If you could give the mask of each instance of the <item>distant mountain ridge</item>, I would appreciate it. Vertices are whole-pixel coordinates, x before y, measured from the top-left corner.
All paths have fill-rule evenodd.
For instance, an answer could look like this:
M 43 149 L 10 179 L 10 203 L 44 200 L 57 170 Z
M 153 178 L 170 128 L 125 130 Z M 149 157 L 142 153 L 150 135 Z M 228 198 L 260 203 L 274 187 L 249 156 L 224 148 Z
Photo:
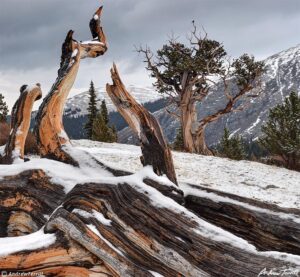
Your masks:
M 72 97 L 68 99 L 65 105 L 64 115 L 70 117 L 75 117 L 84 116 L 88 114 L 87 109 L 89 101 L 89 92 L 85 91 Z M 153 102 L 162 98 L 162 95 L 156 92 L 154 88 L 150 86 L 146 87 L 142 87 L 134 85 L 129 85 L 127 88 L 129 92 L 133 95 L 138 102 L 142 104 L 149 102 Z M 105 88 L 96 88 L 97 101 L 97 105 L 99 109 L 100 107 L 101 101 L 105 99 L 108 110 L 110 112 L 117 111 L 107 94 Z

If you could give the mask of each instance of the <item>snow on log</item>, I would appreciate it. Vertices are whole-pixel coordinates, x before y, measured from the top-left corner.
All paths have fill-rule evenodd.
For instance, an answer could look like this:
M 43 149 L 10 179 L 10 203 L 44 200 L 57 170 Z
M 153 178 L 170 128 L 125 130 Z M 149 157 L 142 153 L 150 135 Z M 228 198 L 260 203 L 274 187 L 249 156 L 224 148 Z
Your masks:
M 39 109 L 36 119 L 35 131 L 38 145 L 41 156 L 54 159 L 78 166 L 78 161 L 72 158 L 69 154 L 64 151 L 63 146 L 70 144 L 69 138 L 64 130 L 62 119 L 65 102 L 74 83 L 77 75 L 81 59 L 88 58 L 94 58 L 104 54 L 107 49 L 106 38 L 100 25 L 100 18 L 102 10 L 102 6 L 96 12 L 90 22 L 90 27 L 93 38 L 93 40 L 86 42 L 79 42 L 73 39 L 73 31 L 69 31 L 65 40 L 62 46 L 62 51 L 60 67 L 58 71 L 58 76 L 49 93 L 45 98 Z
M 73 266 L 78 266 L 78 270 L 86 270 L 102 265 L 113 276 L 155 276 L 159 274 L 163 276 L 256 276 L 266 268 L 287 268 L 294 269 L 300 265 L 300 257 L 282 252 L 268 251 L 259 251 L 247 241 L 200 218 L 172 199 L 161 192 L 159 187 L 155 188 L 146 184 L 145 179 L 149 178 L 149 173 L 145 168 L 142 171 L 131 176 L 113 177 L 105 182 L 78 184 L 67 194 L 61 206 L 53 212 L 44 229 L 45 235 L 50 234 L 56 238 L 55 243 L 40 249 L 19 249 L 0 259 L 0 270 L 6 270 L 13 267 L 17 271 L 30 271 L 39 267 L 52 274 L 58 271 L 58 267 Z M 157 176 L 155 182 L 162 186 L 176 186 Z M 81 263 L 79 257 L 83 257 Z
M 249 241 L 259 249 L 264 251 L 271 250 L 285 252 L 300 255 L 300 212 L 296 209 L 292 209 L 282 208 L 275 205 L 264 203 L 253 199 L 249 199 L 235 195 L 219 191 L 204 187 L 188 184 L 181 184 L 180 187 L 183 191 L 185 196 L 185 207 L 193 211 L 204 219 L 233 233 Z
M 11 115 L 11 132 L 5 148 L 3 157 L 0 157 L 0 164 L 12 164 L 12 163 L 24 160 L 24 151 L 25 143 L 28 132 L 30 125 L 31 118 L 31 114 L 34 102 L 42 97 L 42 92 L 39 83 L 34 86 L 23 85 L 20 89 L 20 95 L 13 107 Z
M 171 181 L 177 184 L 176 175 L 174 168 L 172 156 L 171 152 L 164 137 L 160 126 L 156 119 L 141 105 L 134 99 L 126 89 L 121 79 L 115 64 L 111 70 L 111 74 L 113 85 L 107 84 L 106 86 L 106 90 L 108 94 L 120 113 L 130 126 L 137 134 L 141 143 L 142 154 L 141 161 L 144 166 L 149 165 L 153 166 L 154 171 L 157 175 L 161 175 L 165 174 Z

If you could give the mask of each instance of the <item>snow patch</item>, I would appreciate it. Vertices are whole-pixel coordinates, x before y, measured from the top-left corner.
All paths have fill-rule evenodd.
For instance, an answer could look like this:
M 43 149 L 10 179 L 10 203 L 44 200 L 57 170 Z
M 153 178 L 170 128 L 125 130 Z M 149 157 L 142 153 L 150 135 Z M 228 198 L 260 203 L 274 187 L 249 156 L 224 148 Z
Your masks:
M 5 256 L 16 252 L 28 250 L 31 250 L 48 247 L 56 242 L 56 238 L 55 234 L 45 234 L 42 228 L 40 230 L 34 233 L 25 236 L 13 237 L 0 238 L 0 256 Z
M 190 195 L 192 195 L 212 200 L 215 202 L 226 203 L 228 203 L 236 205 L 241 206 L 247 209 L 262 213 L 274 215 L 286 220 L 290 220 L 296 222 L 294 223 L 300 224 L 300 218 L 296 215 L 283 213 L 281 212 L 276 212 L 255 206 L 226 197 L 221 196 L 214 193 L 196 189 L 187 184 L 185 184 L 181 183 L 180 187 L 183 191 L 185 196 Z
M 86 218 L 93 218 L 93 217 L 97 219 L 98 221 L 104 225 L 109 226 L 111 225 L 111 220 L 105 218 L 102 213 L 97 212 L 99 211 L 94 210 L 90 213 L 84 210 L 80 209 L 75 209 L 74 208 L 73 213 L 76 213 Z

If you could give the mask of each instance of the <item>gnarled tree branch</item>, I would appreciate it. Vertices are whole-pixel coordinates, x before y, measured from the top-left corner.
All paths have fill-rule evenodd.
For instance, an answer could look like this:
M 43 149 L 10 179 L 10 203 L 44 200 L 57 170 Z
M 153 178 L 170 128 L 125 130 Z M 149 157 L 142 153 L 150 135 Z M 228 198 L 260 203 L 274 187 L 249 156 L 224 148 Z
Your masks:
M 42 93 L 40 88 L 40 84 L 35 84 L 37 85 L 31 87 L 26 85 L 23 85 L 20 90 L 20 96 L 14 105 L 12 110 L 11 117 L 11 132 L 7 143 L 5 149 L 3 157 L 0 157 L 0 163 L 9 164 L 13 163 L 15 159 L 20 159 L 24 160 L 24 148 L 26 139 L 30 125 L 31 118 L 31 114 L 34 102 L 42 97 Z
M 73 31 L 70 30 L 62 47 L 62 52 L 60 68 L 58 71 L 58 76 L 48 95 L 47 95 L 39 109 L 36 119 L 35 133 L 36 133 L 38 145 L 40 153 L 43 157 L 48 157 L 78 166 L 78 162 L 70 156 L 67 152 L 63 150 L 63 146 L 68 145 L 70 142 L 68 137 L 64 130 L 62 120 L 64 105 L 70 91 L 75 81 L 78 71 L 81 59 L 88 58 L 94 58 L 104 54 L 107 49 L 107 44 L 105 35 L 100 24 L 100 18 L 102 11 L 102 7 L 100 7 L 93 16 L 90 22 L 90 27 L 93 38 L 92 41 L 78 42 L 73 39 Z
M 171 152 L 167 144 L 160 126 L 156 119 L 146 109 L 136 102 L 134 98 L 129 93 L 122 82 L 115 64 L 111 70 L 111 76 L 113 81 L 113 85 L 106 84 L 106 89 L 108 94 L 119 111 L 129 125 L 137 134 L 140 140 L 143 155 L 141 158 L 143 165 L 149 165 L 153 166 L 154 172 L 159 175 L 166 174 L 172 182 L 177 183 Z

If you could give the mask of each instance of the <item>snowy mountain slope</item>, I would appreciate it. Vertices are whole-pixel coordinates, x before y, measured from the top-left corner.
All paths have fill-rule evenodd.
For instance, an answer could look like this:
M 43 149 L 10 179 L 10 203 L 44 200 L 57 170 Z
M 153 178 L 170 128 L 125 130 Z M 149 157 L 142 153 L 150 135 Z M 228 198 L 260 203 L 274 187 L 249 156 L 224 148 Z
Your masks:
M 223 158 L 206 156 L 177 152 L 173 152 L 176 173 L 182 190 L 184 191 L 188 189 L 186 183 L 198 185 L 238 195 L 245 197 L 259 200 L 270 203 L 283 207 L 300 209 L 300 191 L 299 187 L 300 173 L 298 172 L 276 167 L 248 161 L 235 161 Z M 136 172 L 142 168 L 140 161 L 141 152 L 140 147 L 114 143 L 110 144 L 85 140 L 72 141 L 76 147 L 87 151 L 104 163 L 112 167 L 117 167 L 120 169 L 132 172 Z
M 252 105 L 243 111 L 234 113 L 226 116 L 214 123 L 210 124 L 206 130 L 206 134 L 207 140 L 210 145 L 217 143 L 221 137 L 225 126 L 233 133 L 237 135 L 241 135 L 246 139 L 251 140 L 255 139 L 261 135 L 261 127 L 267 118 L 269 109 L 283 102 L 285 98 L 293 90 L 300 92 L 300 45 L 296 46 L 269 57 L 265 60 L 266 68 L 266 72 L 263 77 L 263 91 L 260 97 L 253 99 Z M 216 93 L 211 93 L 200 106 L 198 104 L 198 119 L 204 116 L 212 113 L 223 107 L 225 98 L 221 90 L 216 90 Z M 179 122 L 168 114 L 163 109 L 156 112 L 155 115 L 161 125 L 168 140 L 172 142 L 176 134 L 176 130 L 179 126 Z M 128 128 L 123 130 L 119 134 L 119 138 L 122 143 L 129 143 L 133 141 L 133 134 Z
M 87 109 L 89 101 L 89 93 L 90 92 L 86 91 L 72 97 L 67 100 L 65 107 L 64 116 L 76 117 L 88 114 L 87 113 Z M 152 102 L 161 98 L 162 98 L 162 95 L 158 93 L 151 87 L 142 87 L 131 85 L 127 87 L 129 92 L 133 95 L 138 102 L 142 104 L 148 102 Z M 105 88 L 96 88 L 97 100 L 98 107 L 100 107 L 101 101 L 105 99 L 107 106 L 109 112 L 116 110 L 110 99 L 107 94 Z

